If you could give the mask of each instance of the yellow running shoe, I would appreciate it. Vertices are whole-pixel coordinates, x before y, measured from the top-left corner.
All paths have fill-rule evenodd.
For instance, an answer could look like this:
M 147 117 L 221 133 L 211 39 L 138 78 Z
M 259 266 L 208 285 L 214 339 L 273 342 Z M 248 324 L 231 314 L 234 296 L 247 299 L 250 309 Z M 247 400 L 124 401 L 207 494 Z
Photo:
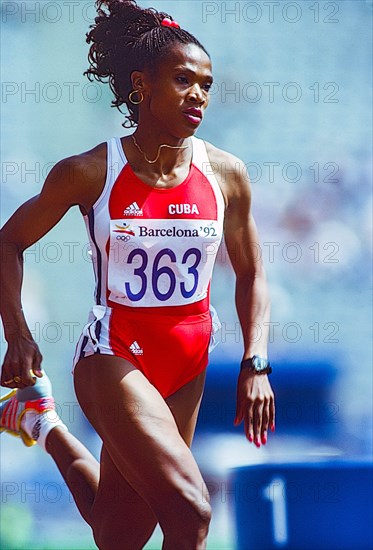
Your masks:
M 20 437 L 25 445 L 29 447 L 35 445 L 37 439 L 37 434 L 34 434 L 36 437 L 29 436 L 21 427 L 21 422 L 24 415 L 27 411 L 33 411 L 37 413 L 43 413 L 51 410 L 55 410 L 55 403 L 51 393 L 51 386 L 48 378 L 45 376 L 46 380 L 33 386 L 22 389 L 15 389 L 0 399 L 0 432 L 4 431 L 14 436 Z

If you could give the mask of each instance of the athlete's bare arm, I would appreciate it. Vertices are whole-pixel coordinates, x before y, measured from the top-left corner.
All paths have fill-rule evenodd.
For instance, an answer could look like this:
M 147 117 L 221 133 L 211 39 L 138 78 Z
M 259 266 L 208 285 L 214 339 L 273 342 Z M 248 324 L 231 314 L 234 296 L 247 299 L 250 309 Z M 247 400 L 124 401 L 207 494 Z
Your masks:
M 100 193 L 104 184 L 106 171 L 106 145 L 102 144 L 89 152 L 62 160 L 51 170 L 39 195 L 32 198 L 21 206 L 8 221 L 0 232 L 1 262 L 1 288 L 0 311 L 3 321 L 5 337 L 8 343 L 8 347 L 2 370 L 1 384 L 15 376 L 21 376 L 22 383 L 8 383 L 6 387 L 22 387 L 33 384 L 31 369 L 36 376 L 40 376 L 41 354 L 31 335 L 22 310 L 21 297 L 21 289 L 23 277 L 23 251 L 36 242 L 52 229 L 72 206 L 79 205 L 82 211 L 88 211 Z
M 249 177 L 243 162 L 236 157 L 207 144 L 207 148 L 212 167 L 218 180 L 226 202 L 224 233 L 225 241 L 229 256 L 236 275 L 236 306 L 243 334 L 244 348 L 243 359 L 256 355 L 267 357 L 267 348 L 270 313 L 270 303 L 266 277 L 261 257 L 258 233 L 251 211 L 251 193 Z M 268 429 L 274 427 L 274 397 L 267 375 L 255 374 L 243 370 L 239 375 L 237 389 L 237 404 L 235 424 L 239 424 L 243 419 L 247 438 L 259 445 L 266 442 Z

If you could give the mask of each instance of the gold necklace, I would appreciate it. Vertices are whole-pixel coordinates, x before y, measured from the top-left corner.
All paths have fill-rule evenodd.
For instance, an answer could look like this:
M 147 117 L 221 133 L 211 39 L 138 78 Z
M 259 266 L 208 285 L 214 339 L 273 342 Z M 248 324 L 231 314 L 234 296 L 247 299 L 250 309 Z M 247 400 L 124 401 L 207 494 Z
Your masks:
M 190 143 L 186 146 L 172 146 L 165 144 L 161 144 L 158 148 L 158 152 L 156 158 L 153 160 L 149 160 L 145 153 L 141 148 L 137 142 L 135 136 L 132 134 L 131 136 L 135 146 L 140 151 L 147 163 L 151 164 L 156 163 L 159 158 L 161 152 L 161 148 L 163 147 L 167 147 L 171 149 L 185 149 L 189 148 Z

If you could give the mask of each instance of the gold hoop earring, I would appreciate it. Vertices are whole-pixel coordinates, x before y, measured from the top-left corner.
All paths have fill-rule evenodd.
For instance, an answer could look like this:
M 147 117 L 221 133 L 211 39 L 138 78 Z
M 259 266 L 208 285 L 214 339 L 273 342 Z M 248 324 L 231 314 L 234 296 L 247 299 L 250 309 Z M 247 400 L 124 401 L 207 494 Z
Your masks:
M 141 91 L 137 90 L 133 90 L 129 95 L 128 98 L 131 104 L 132 103 L 133 105 L 137 105 L 143 102 L 144 98 L 143 94 Z M 139 98 L 137 101 L 133 100 L 133 94 L 138 94 Z

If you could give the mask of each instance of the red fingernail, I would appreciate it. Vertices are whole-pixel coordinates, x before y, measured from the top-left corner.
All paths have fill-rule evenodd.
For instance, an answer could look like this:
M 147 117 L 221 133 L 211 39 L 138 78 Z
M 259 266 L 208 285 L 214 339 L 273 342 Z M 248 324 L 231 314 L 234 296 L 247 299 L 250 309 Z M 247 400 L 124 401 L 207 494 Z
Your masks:
M 255 441 L 255 445 L 259 448 L 261 445 L 258 437 Z
M 261 440 L 263 445 L 265 445 L 267 442 L 267 438 L 266 434 L 263 434 Z
M 253 435 L 251 434 L 249 434 L 248 438 L 250 442 L 253 442 Z
M 271 431 L 274 432 L 275 430 L 275 426 L 273 423 L 270 427 Z

